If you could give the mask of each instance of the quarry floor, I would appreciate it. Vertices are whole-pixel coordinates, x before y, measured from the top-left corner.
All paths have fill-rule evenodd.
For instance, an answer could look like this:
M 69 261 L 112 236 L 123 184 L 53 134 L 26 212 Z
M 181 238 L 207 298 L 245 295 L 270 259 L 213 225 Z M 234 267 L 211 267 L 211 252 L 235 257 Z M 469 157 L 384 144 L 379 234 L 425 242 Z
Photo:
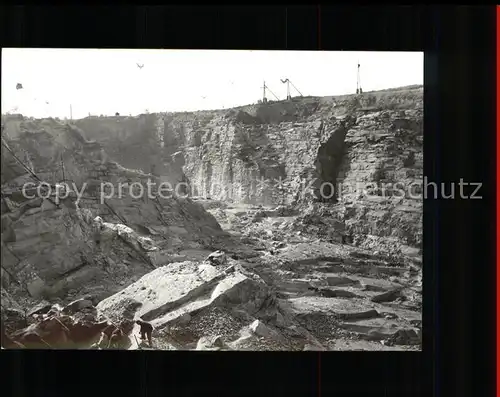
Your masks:
M 224 229 L 248 249 L 242 255 L 248 269 L 254 271 L 269 285 L 273 286 L 282 307 L 286 307 L 319 342 L 329 350 L 421 350 L 422 298 L 421 269 L 407 263 L 395 263 L 381 253 L 365 251 L 351 245 L 324 241 L 314 236 L 306 236 L 290 227 L 296 216 L 274 216 L 272 208 L 248 205 L 236 205 L 218 206 L 214 203 L 204 202 L 205 208 L 214 215 Z M 418 334 L 419 342 L 403 342 L 392 345 L 386 342 L 397 333 L 405 334 L 406 330 L 413 330 Z M 261 219 L 256 213 L 269 214 Z
M 108 307 L 111 314 L 129 299 L 141 301 L 141 310 L 159 313 L 144 319 L 157 327 L 153 348 L 163 350 L 228 350 L 293 351 L 316 350 L 342 351 L 421 350 L 422 308 L 422 272 L 420 258 L 403 257 L 396 259 L 378 251 L 369 251 L 322 236 L 301 231 L 302 216 L 285 209 L 248 205 L 236 205 L 208 200 L 196 200 L 214 216 L 227 234 L 211 246 L 201 249 L 186 249 L 162 266 L 129 285 L 98 304 L 99 311 Z M 221 276 L 214 263 L 202 265 L 214 251 L 222 251 L 225 258 L 230 258 L 233 265 L 223 264 L 224 274 L 230 267 L 239 266 L 239 280 L 249 280 L 249 276 L 259 279 L 258 283 L 235 283 L 238 299 L 230 299 L 217 305 L 208 304 L 215 291 L 230 282 L 231 276 L 227 274 L 217 284 L 203 279 L 197 269 L 204 266 Z M 131 350 L 148 348 L 137 340 L 138 330 L 136 325 L 134 331 L 128 335 L 129 347 L 121 347 Z M 169 316 L 178 318 L 180 322 L 164 327 L 160 324 Z M 209 339 L 216 336 L 224 341 L 219 348 Z M 38 324 L 57 324 L 50 316 Z M 168 304 L 170 309 L 160 315 L 158 309 Z M 263 292 L 264 302 L 258 300 L 257 291 Z M 256 311 L 251 308 L 251 302 L 258 302 Z M 53 332 L 54 339 L 58 344 L 61 338 Z M 122 312 L 116 311 L 117 318 L 123 316 Z M 184 311 L 193 315 L 179 315 Z M 24 333 L 29 336 L 29 326 Z

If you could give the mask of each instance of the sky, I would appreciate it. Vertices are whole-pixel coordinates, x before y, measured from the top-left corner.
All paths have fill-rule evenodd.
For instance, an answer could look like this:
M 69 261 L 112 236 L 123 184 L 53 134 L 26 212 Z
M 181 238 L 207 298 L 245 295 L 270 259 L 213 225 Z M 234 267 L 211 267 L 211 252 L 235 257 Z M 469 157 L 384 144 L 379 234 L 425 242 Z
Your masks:
M 222 50 L 151 50 L 101 49 L 29 49 L 3 48 L 2 53 L 2 113 L 18 113 L 33 117 L 83 118 L 89 115 L 135 115 L 147 112 L 170 112 L 228 108 L 255 103 L 263 96 L 263 81 L 278 99 L 286 99 L 286 85 L 279 80 L 288 78 L 304 96 L 325 96 L 355 93 L 358 61 L 360 65 L 360 78 L 363 92 L 423 83 L 423 52 L 274 51 Z M 275 100 L 273 94 L 267 93 L 268 99 Z M 22 83 L 23 89 L 15 89 L 18 83 Z M 292 96 L 299 95 L 291 88 Z

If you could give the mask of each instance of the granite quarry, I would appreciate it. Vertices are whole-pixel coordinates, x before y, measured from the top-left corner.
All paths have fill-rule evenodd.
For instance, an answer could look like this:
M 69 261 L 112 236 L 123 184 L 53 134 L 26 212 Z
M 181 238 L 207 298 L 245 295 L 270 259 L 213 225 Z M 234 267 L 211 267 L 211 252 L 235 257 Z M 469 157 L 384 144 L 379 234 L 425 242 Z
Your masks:
M 1 214 L 2 348 L 33 348 L 197 350 L 325 351 L 346 350 L 420 350 L 422 345 L 422 200 L 420 186 L 423 176 L 423 87 L 414 86 L 334 97 L 301 97 L 222 110 L 87 118 L 65 122 L 55 119 L 36 120 L 19 115 L 2 115 Z M 128 187 L 121 196 L 103 194 L 103 184 L 131 186 L 152 183 L 183 187 L 176 194 L 165 197 L 134 196 Z M 152 348 L 137 338 L 138 317 L 154 325 Z M 54 191 L 63 184 L 65 194 L 62 200 Z M 28 194 L 20 188 L 31 182 Z

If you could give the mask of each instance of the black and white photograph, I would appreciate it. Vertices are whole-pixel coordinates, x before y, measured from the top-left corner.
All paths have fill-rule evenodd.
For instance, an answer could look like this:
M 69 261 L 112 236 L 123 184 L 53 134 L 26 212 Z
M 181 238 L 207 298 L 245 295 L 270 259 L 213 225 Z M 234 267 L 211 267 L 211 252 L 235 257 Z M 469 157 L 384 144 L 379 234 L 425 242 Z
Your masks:
M 422 351 L 422 234 L 423 200 L 441 194 L 437 185 L 423 177 L 424 52 L 386 52 L 223 50 L 2 48 L 1 139 L 1 289 L 2 349 L 35 349 L 259 351 Z

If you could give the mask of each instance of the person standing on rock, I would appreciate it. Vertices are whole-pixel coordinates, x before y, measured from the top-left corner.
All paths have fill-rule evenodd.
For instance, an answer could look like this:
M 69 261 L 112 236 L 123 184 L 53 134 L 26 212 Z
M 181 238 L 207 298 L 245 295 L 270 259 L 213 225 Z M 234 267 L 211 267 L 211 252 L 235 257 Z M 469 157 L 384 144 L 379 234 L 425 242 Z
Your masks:
M 93 224 L 93 234 L 94 240 L 98 248 L 100 247 L 101 237 L 101 231 L 102 231 L 104 227 L 102 218 L 98 216 L 94 219 Z
M 141 340 L 145 340 L 147 335 L 147 337 L 149 344 L 150 347 L 152 347 L 152 335 L 153 327 L 150 323 L 142 321 L 143 320 L 137 320 L 136 322 L 140 327 Z

